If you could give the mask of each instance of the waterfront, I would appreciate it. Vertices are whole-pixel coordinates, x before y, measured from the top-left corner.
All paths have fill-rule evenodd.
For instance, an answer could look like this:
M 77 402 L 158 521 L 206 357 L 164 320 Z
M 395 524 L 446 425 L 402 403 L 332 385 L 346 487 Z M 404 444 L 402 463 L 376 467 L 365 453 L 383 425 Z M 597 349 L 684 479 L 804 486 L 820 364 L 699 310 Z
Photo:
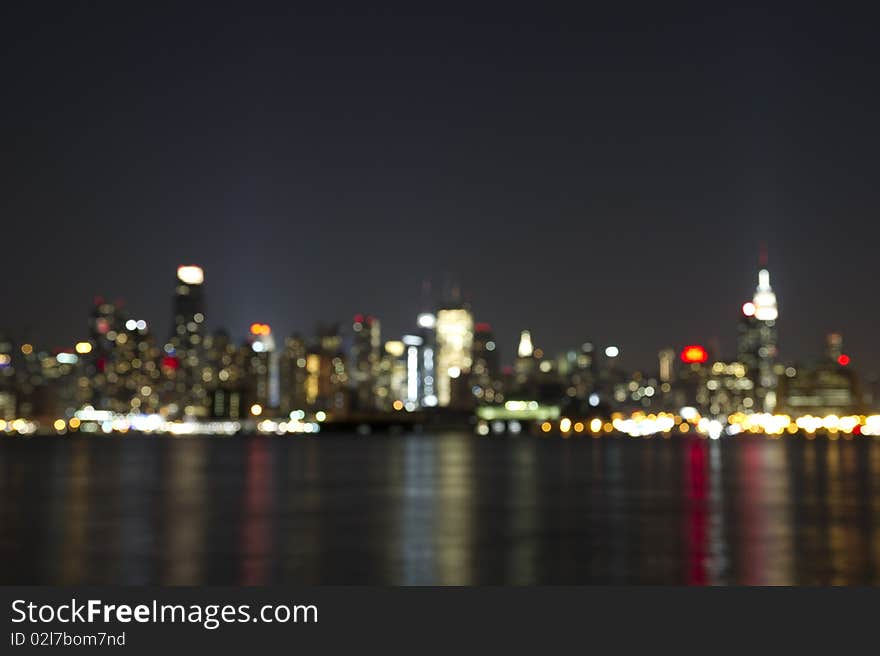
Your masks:
M 880 440 L 863 438 L 845 440 L 743 437 L 713 441 L 699 438 L 479 437 L 467 433 L 401 435 L 233 438 L 85 437 L 7 438 L 0 443 L 0 580 L 4 583 L 61 584 L 523 584 L 880 584 Z

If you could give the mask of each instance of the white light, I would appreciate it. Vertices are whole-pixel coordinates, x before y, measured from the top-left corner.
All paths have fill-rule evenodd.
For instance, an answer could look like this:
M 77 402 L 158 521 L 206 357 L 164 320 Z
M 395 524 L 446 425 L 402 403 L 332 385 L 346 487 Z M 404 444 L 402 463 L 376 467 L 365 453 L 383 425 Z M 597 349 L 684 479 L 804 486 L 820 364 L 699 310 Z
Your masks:
M 78 360 L 77 356 L 73 354 L 69 353 L 59 353 L 56 357 L 57 362 L 61 364 L 75 364 Z
M 680 413 L 681 417 L 687 421 L 691 421 L 700 415 L 696 408 L 690 406 L 686 406 L 681 408 Z
M 433 329 L 436 325 L 436 318 L 434 314 L 428 313 L 423 313 L 417 316 L 417 323 L 420 327 L 428 329 Z
M 594 393 L 592 393 L 589 397 L 589 403 L 591 407 L 596 407 L 598 406 L 600 402 L 600 398 L 598 394 Z
M 458 378 L 461 374 L 461 368 L 454 366 L 448 368 L 448 372 L 447 372 L 449 377 L 454 379 Z
M 138 320 L 136 323 L 136 328 L 141 331 L 146 330 L 147 326 L 147 324 L 145 320 Z
M 610 358 L 614 358 L 618 356 L 620 352 L 619 348 L 616 346 L 608 346 L 605 350 L 606 357 Z
M 265 346 L 262 342 L 258 341 L 255 341 L 252 345 L 252 347 L 253 351 L 259 353 L 264 351 L 265 350 Z
M 178 267 L 177 272 L 178 279 L 182 282 L 189 285 L 201 285 L 204 281 L 204 273 L 202 268 L 194 265 L 182 265 Z
M 488 341 L 486 344 L 486 350 L 489 351 L 494 351 L 496 347 L 496 345 L 494 341 Z
M 418 399 L 418 365 L 419 361 L 418 356 L 418 348 L 415 346 L 409 346 L 407 350 L 407 394 L 409 405 Z M 415 408 L 407 408 L 411 411 Z
M 318 422 L 322 422 L 326 420 L 327 414 L 323 411 L 320 411 L 316 412 L 315 417 Z
M 130 319 L 126 321 L 125 326 L 127 330 L 132 331 L 136 329 L 137 327 L 137 321 L 133 319 Z

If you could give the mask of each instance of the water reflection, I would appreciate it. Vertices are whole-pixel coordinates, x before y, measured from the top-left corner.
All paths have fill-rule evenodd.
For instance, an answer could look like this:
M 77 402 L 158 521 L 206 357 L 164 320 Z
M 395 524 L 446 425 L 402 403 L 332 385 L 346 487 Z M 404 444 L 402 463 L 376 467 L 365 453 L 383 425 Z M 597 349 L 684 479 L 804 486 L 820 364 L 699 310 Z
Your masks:
M 880 584 L 880 440 L 676 440 L 484 438 L 452 433 L 442 436 L 323 436 L 317 439 L 87 438 L 7 440 L 0 443 L 0 580 L 4 583 L 244 584 L 309 583 L 445 584 L 628 583 L 713 585 Z

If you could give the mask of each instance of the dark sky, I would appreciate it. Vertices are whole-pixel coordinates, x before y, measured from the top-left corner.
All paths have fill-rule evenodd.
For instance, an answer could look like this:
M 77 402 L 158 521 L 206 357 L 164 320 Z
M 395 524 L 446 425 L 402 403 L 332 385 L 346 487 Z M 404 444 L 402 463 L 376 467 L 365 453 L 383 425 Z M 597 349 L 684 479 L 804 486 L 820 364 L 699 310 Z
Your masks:
M 90 10 L 66 5 L 0 9 L 2 285 L 0 330 L 57 347 L 83 336 L 92 295 L 125 298 L 130 311 L 167 331 L 175 265 L 198 262 L 206 268 L 209 324 L 242 336 L 250 321 L 269 321 L 278 332 L 311 331 L 318 319 L 348 319 L 357 311 L 378 315 L 389 338 L 412 327 L 424 279 L 459 281 L 480 320 L 493 323 L 506 361 L 512 356 L 518 331 L 526 326 L 550 352 L 591 339 L 620 344 L 626 366 L 652 366 L 658 348 L 714 340 L 732 354 L 739 306 L 754 292 L 759 244 L 767 241 L 774 285 L 780 300 L 781 355 L 791 361 L 818 355 L 826 331 L 842 330 L 855 365 L 873 371 L 880 363 L 877 245 L 880 235 L 878 48 L 875 17 L 841 10 L 672 9 L 665 3 L 620 3 L 602 11 L 556 12 L 531 2 L 526 9 L 449 9 L 445 3 L 410 3 L 406 10 L 310 7 L 203 9 L 115 2 Z

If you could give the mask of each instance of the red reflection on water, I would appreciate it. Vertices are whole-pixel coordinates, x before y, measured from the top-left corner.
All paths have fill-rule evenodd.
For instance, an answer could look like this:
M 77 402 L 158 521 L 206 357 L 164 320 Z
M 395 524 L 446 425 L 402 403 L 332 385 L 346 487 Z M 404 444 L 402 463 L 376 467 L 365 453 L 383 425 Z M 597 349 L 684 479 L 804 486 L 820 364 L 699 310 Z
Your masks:
M 242 585 L 261 585 L 266 583 L 268 576 L 269 553 L 271 548 L 269 519 L 272 512 L 272 469 L 266 440 L 257 438 L 250 441 L 247 451 L 244 514 L 242 530 Z
M 689 442 L 686 449 L 685 488 L 684 492 L 687 509 L 685 517 L 686 526 L 687 568 L 687 577 L 686 581 L 688 585 L 707 585 L 708 577 L 706 564 L 708 556 L 708 508 L 707 443 L 702 440 Z

